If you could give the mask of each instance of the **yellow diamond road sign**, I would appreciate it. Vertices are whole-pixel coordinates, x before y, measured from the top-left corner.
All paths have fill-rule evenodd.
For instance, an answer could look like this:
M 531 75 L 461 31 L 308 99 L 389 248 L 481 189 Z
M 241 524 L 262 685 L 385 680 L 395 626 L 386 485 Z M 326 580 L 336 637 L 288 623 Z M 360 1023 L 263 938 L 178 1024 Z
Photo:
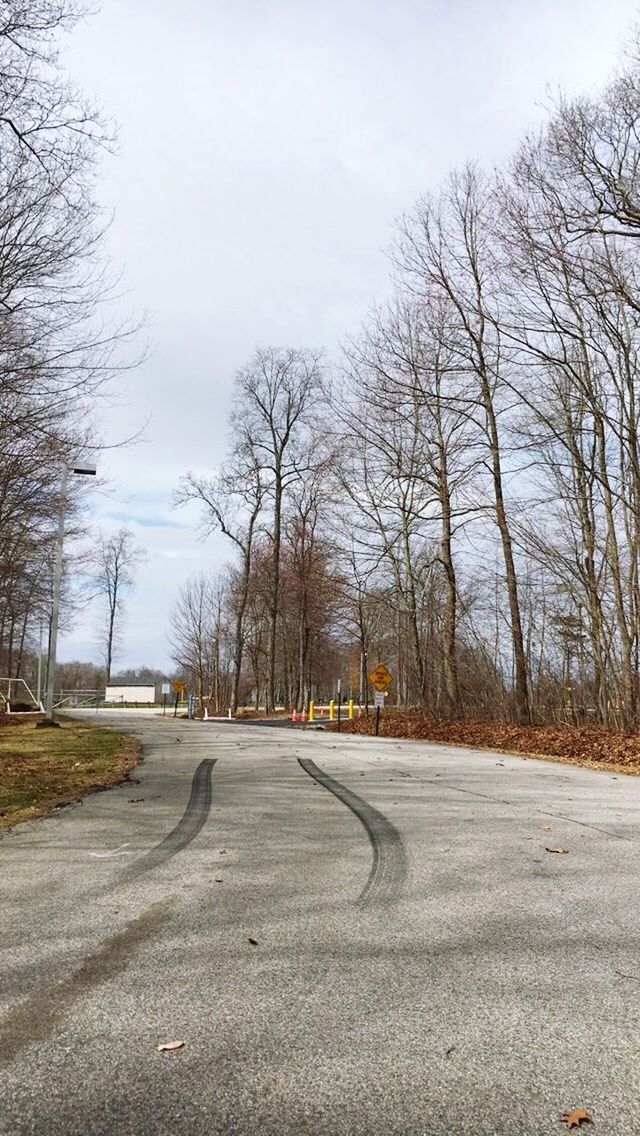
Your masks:
M 373 670 L 369 676 L 369 680 L 373 686 L 378 691 L 383 691 L 393 682 L 393 677 L 387 668 L 382 663 Z

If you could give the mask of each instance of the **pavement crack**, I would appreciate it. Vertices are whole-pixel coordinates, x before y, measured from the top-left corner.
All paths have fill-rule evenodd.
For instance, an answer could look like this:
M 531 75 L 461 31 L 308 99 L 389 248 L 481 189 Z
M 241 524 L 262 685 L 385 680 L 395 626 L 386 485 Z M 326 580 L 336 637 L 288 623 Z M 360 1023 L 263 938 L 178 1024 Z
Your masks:
M 527 807 L 519 802 L 474 790 L 453 785 L 449 782 L 436 781 L 432 778 L 417 777 L 417 780 L 424 784 L 434 785 L 436 788 L 466 795 L 479 799 L 486 800 L 496 803 L 504 804 L 516 809 L 523 809 Z M 636 839 L 624 834 L 616 833 L 593 824 L 560 813 L 539 809 L 533 809 L 532 812 L 538 815 L 551 817 L 557 820 L 564 820 L 575 825 L 591 829 L 609 837 L 627 842 L 636 843 Z

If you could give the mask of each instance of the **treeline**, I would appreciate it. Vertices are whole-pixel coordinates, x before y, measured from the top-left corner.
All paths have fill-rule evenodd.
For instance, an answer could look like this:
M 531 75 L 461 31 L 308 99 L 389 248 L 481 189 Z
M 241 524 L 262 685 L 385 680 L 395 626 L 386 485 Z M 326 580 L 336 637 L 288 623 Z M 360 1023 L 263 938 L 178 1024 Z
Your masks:
M 175 657 L 203 696 L 234 708 L 251 697 L 271 709 L 335 692 L 338 680 L 365 699 L 367 670 L 382 659 L 396 675 L 395 699 L 444 716 L 509 717 L 521 722 L 588 719 L 629 729 L 637 728 L 640 639 L 640 453 L 639 430 L 640 47 L 634 43 L 616 77 L 600 97 L 560 101 L 539 133 L 526 139 L 506 167 L 490 177 L 471 164 L 451 174 L 439 192 L 421 198 L 398 225 L 392 250 L 394 291 L 389 304 L 374 312 L 331 370 L 311 351 L 260 350 L 234 380 L 230 453 L 216 475 L 185 477 L 179 496 L 201 502 L 205 524 L 226 535 L 234 557 L 221 576 L 187 581 L 172 623 Z
M 0 13 L 0 677 L 28 676 L 34 682 L 35 651 L 42 636 L 47 642 L 52 600 L 52 565 L 60 505 L 62 464 L 97 443 L 93 413 L 106 383 L 117 369 L 114 349 L 132 329 L 109 323 L 105 305 L 111 294 L 101 249 L 102 225 L 94 194 L 97 157 L 110 140 L 110 132 L 97 111 L 68 81 L 61 66 L 60 49 L 86 8 L 80 0 L 6 0 Z M 70 477 L 66 498 L 67 525 L 71 535 L 77 528 L 83 480 Z

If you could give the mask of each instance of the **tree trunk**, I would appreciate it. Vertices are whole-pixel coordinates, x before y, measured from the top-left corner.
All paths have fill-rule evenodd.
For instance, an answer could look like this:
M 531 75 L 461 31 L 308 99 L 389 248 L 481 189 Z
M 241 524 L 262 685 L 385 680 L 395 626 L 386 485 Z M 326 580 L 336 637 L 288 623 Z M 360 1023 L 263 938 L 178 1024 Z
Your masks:
M 275 677 L 278 615 L 279 609 L 280 558 L 281 544 L 282 512 L 282 484 L 280 462 L 276 459 L 276 480 L 274 492 L 274 517 L 272 571 L 269 639 L 268 658 L 268 674 L 266 696 L 266 713 L 272 713 L 275 708 Z
M 512 543 L 504 502 L 503 485 L 497 423 L 489 383 L 485 374 L 482 378 L 483 403 L 486 415 L 490 451 L 496 520 L 500 534 L 504 562 L 510 617 L 513 658 L 515 673 L 515 705 L 517 721 L 521 724 L 529 724 L 531 719 L 529 699 L 528 680 L 517 581 Z

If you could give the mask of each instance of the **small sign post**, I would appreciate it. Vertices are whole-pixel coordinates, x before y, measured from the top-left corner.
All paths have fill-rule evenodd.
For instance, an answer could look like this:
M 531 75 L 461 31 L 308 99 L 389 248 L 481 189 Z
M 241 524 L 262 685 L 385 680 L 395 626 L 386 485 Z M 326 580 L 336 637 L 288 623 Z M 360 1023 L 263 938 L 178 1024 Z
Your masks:
M 385 692 L 393 680 L 393 676 L 384 664 L 380 664 L 369 674 L 369 680 L 374 688 L 374 704 L 376 713 L 375 732 L 375 737 L 379 736 L 380 710 L 384 705 Z
M 161 687 L 161 691 L 163 698 L 163 716 L 166 716 L 166 707 L 167 695 L 169 695 L 171 691 L 171 684 L 167 682 L 163 682 Z
M 337 683 L 338 701 L 337 729 L 340 733 L 341 725 L 341 705 L 342 701 L 341 682 L 341 678 L 339 678 Z
M 177 717 L 177 712 L 179 701 L 185 690 L 185 683 L 181 680 L 176 680 L 173 685 L 176 696 L 174 710 L 174 718 Z

